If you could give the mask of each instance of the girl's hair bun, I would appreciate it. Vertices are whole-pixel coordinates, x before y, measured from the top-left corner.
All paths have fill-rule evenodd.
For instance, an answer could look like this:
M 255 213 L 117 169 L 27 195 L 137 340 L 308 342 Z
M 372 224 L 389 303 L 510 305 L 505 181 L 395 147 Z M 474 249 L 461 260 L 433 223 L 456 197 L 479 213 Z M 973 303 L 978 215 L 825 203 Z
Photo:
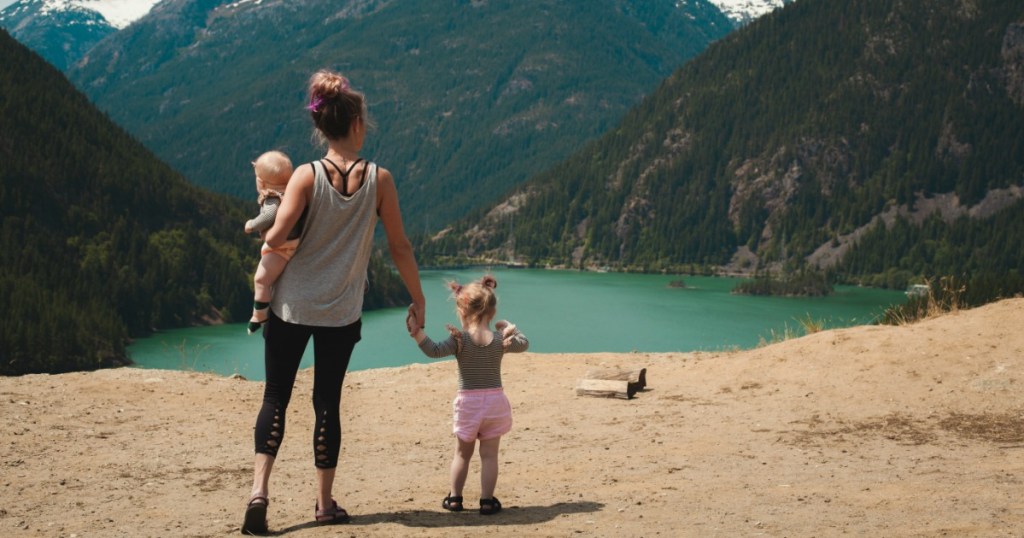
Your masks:
M 492 290 L 497 288 L 497 281 L 493 276 L 487 275 L 482 277 L 480 281 L 481 285 L 488 288 L 492 289 Z

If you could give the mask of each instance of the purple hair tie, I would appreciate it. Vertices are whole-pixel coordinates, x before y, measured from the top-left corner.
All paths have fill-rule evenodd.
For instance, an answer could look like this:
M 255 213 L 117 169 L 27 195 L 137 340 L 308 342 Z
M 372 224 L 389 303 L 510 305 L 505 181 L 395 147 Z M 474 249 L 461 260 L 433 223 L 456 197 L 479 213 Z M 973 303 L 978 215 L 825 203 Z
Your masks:
M 312 98 L 309 105 L 305 108 L 313 113 L 318 112 L 324 101 L 321 97 L 317 96 Z

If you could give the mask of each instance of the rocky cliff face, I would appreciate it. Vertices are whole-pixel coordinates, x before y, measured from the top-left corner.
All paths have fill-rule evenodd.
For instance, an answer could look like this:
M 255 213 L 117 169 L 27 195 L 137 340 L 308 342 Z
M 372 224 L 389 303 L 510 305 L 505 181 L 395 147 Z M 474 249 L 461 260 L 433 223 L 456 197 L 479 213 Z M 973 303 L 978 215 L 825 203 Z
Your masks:
M 1006 90 L 1011 99 L 1019 106 L 1024 106 L 1024 23 L 1016 23 L 1009 26 L 1004 37 L 1001 53 L 1006 82 Z

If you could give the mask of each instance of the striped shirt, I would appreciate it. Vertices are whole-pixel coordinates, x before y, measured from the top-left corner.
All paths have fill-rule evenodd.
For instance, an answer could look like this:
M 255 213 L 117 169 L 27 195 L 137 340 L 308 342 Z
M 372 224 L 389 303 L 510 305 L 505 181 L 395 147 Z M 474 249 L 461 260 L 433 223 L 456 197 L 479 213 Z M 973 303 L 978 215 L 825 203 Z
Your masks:
M 498 331 L 492 331 L 493 337 L 491 342 L 485 346 L 475 345 L 468 332 L 460 332 L 458 337 L 461 341 L 461 351 L 459 351 L 459 343 L 455 336 L 451 336 L 443 342 L 435 343 L 428 336 L 418 344 L 423 353 L 432 358 L 439 358 L 456 355 L 459 373 L 459 390 L 468 390 L 496 388 L 502 387 L 501 374 L 501 361 L 506 351 L 503 347 L 502 336 Z M 519 353 L 528 350 L 529 342 L 523 334 L 516 332 L 511 338 L 508 353 Z

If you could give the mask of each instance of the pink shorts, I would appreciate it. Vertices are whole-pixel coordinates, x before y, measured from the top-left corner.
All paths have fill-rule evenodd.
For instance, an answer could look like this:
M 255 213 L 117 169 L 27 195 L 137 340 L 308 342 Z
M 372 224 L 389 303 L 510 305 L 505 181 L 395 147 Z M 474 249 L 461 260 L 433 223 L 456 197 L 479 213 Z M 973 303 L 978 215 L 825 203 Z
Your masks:
M 511 406 L 501 387 L 487 389 L 459 390 L 453 402 L 453 432 L 461 441 L 468 442 L 478 439 L 487 440 L 498 438 L 511 430 L 512 422 Z

